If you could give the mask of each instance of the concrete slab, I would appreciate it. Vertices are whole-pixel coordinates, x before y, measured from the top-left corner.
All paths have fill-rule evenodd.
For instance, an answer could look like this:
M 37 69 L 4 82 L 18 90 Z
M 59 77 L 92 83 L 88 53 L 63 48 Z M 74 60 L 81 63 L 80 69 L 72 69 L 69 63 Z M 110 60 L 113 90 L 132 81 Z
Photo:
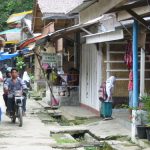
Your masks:
M 46 101 L 42 100 L 41 101 L 37 101 L 43 108 L 48 110 L 51 109 L 58 109 L 60 107 L 58 106 L 52 106 L 48 105 L 48 103 Z
M 127 141 L 107 141 L 107 142 L 110 146 L 116 150 L 141 150 L 141 147 L 138 146 L 134 144 Z
M 51 134 L 66 133 L 72 133 L 70 134 L 75 133 L 84 133 L 88 132 L 88 128 L 87 128 L 84 126 L 62 126 L 60 127 L 56 127 L 58 128 L 54 127 L 52 128 L 51 126 L 50 133 Z
M 92 124 L 94 125 L 90 124 L 91 125 L 87 126 L 90 132 L 96 136 L 100 138 L 98 139 L 108 139 L 114 136 L 130 136 L 131 132 L 130 134 L 130 130 L 126 130 L 128 129 L 121 127 L 123 126 L 117 123 L 117 119 L 112 119 L 114 120 L 100 121 L 96 124 Z
M 80 119 L 84 118 L 88 118 L 99 117 L 97 115 L 86 109 L 84 108 L 79 107 L 81 106 L 61 106 L 60 109 L 63 114 L 63 115 L 67 117 L 67 116 L 71 117 L 75 119 L 78 118 L 82 118 Z
M 62 114 L 61 110 L 57 109 L 55 110 L 47 110 L 48 114 L 55 116 L 61 116 Z

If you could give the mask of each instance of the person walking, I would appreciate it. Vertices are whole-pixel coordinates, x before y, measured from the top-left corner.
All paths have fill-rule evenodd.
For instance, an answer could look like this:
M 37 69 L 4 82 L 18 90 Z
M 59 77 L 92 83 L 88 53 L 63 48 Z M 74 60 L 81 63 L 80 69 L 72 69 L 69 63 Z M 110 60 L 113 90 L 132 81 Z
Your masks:
M 22 78 L 24 82 L 25 82 L 27 87 L 31 90 L 32 88 L 30 82 L 30 78 L 27 71 L 24 71 L 23 76 L 23 78 Z
M 116 77 L 114 76 L 109 77 L 106 81 L 106 90 L 107 96 L 106 100 L 102 103 L 102 111 L 104 119 L 105 120 L 113 119 L 112 116 L 112 98 L 114 86 L 116 81 Z

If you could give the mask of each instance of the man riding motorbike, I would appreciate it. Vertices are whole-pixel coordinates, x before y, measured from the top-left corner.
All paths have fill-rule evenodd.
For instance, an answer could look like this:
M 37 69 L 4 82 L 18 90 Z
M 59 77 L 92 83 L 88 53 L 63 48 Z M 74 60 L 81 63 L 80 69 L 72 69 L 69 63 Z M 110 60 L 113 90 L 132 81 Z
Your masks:
M 11 78 L 6 80 L 6 82 L 4 84 L 4 92 L 7 93 L 8 97 L 7 102 L 7 109 L 10 114 L 10 116 L 13 115 L 14 109 L 14 99 L 15 91 L 22 91 L 25 98 L 23 100 L 23 110 L 25 114 L 26 110 L 26 97 L 27 87 L 26 85 L 21 78 L 18 77 L 18 73 L 17 69 L 13 68 L 12 70 L 11 68 Z

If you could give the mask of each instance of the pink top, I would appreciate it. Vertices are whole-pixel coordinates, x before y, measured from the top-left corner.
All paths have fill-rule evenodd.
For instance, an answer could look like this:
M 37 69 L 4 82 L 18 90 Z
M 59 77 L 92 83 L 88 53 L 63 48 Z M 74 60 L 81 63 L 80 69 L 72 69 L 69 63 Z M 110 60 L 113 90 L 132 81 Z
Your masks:
M 133 72 L 131 71 L 130 70 L 129 77 L 128 90 L 128 91 L 132 91 L 133 89 Z

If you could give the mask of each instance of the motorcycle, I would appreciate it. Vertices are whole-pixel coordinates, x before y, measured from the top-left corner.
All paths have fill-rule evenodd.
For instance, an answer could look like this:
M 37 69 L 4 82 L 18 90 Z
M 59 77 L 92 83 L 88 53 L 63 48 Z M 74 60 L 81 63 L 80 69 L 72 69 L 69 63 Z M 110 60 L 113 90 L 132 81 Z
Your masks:
M 21 91 L 15 91 L 14 98 L 14 110 L 11 116 L 10 117 L 12 122 L 15 123 L 16 122 L 16 118 L 18 118 L 20 128 L 21 126 L 22 128 L 23 122 L 23 99 L 26 97 L 23 96 L 23 92 Z

